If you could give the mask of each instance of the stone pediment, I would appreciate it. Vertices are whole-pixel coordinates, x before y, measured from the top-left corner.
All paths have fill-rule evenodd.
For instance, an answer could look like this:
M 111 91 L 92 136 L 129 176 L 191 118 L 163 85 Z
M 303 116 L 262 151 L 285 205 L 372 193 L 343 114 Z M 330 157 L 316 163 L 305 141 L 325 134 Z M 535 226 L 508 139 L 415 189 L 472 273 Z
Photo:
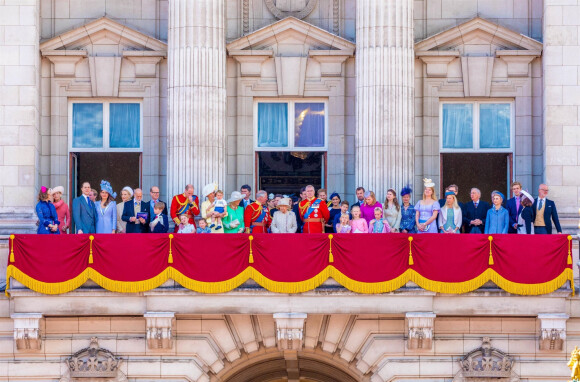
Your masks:
M 469 21 L 437 34 L 415 44 L 415 49 L 417 56 L 432 56 L 436 55 L 443 56 L 453 54 L 457 56 L 488 56 L 501 55 L 504 51 L 511 55 L 517 55 L 540 56 L 542 51 L 542 43 L 533 39 L 480 17 L 477 17 Z
M 139 51 L 162 52 L 165 56 L 167 49 L 167 44 L 152 37 L 126 26 L 107 17 L 103 17 L 71 30 L 41 43 L 40 50 L 44 53 L 54 51 L 86 51 L 91 55 L 111 55 L 116 53 L 109 48 L 115 46 L 119 56 L 125 51 Z
M 308 52 L 313 50 L 332 51 L 337 51 L 334 53 L 345 54 L 350 56 L 354 54 L 355 44 L 341 37 L 303 21 L 293 17 L 286 18 L 233 41 L 227 45 L 227 49 L 230 55 L 240 51 L 272 51 L 273 55 L 278 56 L 286 56 L 291 55 L 295 56 L 308 55 Z

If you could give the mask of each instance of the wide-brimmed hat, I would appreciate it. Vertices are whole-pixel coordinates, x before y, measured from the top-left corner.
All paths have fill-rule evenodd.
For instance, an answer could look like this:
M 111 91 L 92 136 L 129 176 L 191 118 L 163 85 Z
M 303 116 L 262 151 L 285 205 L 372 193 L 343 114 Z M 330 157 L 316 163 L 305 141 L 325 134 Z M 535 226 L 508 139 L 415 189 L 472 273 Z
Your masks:
M 117 194 L 114 192 L 113 191 L 112 187 L 108 181 L 102 180 L 100 184 L 101 191 L 105 191 L 114 198 L 116 198 Z
M 208 184 L 203 187 L 202 192 L 203 196 L 206 197 L 210 194 L 215 192 L 218 190 L 218 186 L 217 183 L 213 182 L 213 183 Z
M 227 202 L 230 203 L 241 200 L 244 198 L 244 194 L 243 196 L 239 191 L 233 191 L 230 198 L 229 198 Z
M 425 178 L 423 179 L 424 185 L 424 187 L 427 188 L 434 187 L 435 185 L 435 183 L 431 180 L 433 179 Z
M 59 193 L 64 194 L 64 187 L 62 186 L 59 186 L 52 188 L 52 194 L 56 193 L 57 192 L 61 192 Z
M 531 201 L 533 201 L 534 200 L 531 194 L 530 195 L 527 191 L 523 190 L 521 192 L 523 195 L 525 197 Z
M 282 206 L 286 206 L 290 208 L 292 204 L 290 198 L 283 198 L 278 202 L 277 206 L 279 207 Z

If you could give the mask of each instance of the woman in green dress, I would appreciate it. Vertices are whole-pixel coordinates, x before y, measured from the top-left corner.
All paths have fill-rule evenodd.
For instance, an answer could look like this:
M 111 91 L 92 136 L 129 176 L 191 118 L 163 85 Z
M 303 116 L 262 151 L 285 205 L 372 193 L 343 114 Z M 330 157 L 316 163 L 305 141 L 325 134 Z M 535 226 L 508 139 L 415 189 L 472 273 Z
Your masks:
M 244 224 L 244 208 L 240 204 L 241 200 L 245 197 L 238 191 L 233 191 L 229 200 L 228 201 L 227 212 L 227 216 L 221 219 L 224 227 L 224 233 L 243 233 L 245 229 Z

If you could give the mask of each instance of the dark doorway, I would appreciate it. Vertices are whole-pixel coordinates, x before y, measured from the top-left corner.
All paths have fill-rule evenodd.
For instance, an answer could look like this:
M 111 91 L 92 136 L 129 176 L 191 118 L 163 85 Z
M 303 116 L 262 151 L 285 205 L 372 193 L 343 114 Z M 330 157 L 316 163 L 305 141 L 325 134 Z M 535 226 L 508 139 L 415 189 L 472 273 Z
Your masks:
M 70 171 L 71 181 L 71 202 L 74 197 L 80 195 L 80 188 L 82 183 L 86 181 L 90 183 L 92 188 L 100 191 L 100 184 L 101 180 L 106 180 L 110 182 L 113 189 L 118 195 L 116 201 L 120 203 L 120 192 L 123 187 L 128 186 L 133 189 L 139 187 L 141 183 L 141 153 L 102 153 L 85 152 L 81 153 L 71 153 L 71 167 Z
M 459 188 L 459 201 L 464 203 L 470 201 L 470 192 L 471 188 L 475 187 L 480 189 L 482 193 L 481 199 L 491 203 L 491 191 L 497 190 L 505 194 L 507 199 L 509 196 L 509 184 L 511 183 L 512 165 L 512 158 L 511 154 L 501 153 L 446 153 L 441 155 L 442 188 L 441 192 L 450 184 L 457 184 Z
M 323 177 L 325 173 L 326 161 L 326 157 L 325 153 L 317 152 L 257 152 L 258 181 L 258 188 L 267 191 L 268 193 L 293 194 L 298 195 L 300 188 L 310 184 L 317 189 L 321 188 L 325 184 Z

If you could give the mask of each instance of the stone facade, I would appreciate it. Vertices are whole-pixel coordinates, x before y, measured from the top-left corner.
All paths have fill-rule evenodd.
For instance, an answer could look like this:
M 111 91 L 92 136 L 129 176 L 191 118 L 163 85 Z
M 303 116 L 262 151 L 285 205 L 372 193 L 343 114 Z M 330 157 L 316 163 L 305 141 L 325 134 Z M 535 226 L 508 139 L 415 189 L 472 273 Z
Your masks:
M 514 106 L 513 178 L 535 193 L 540 182 L 547 182 L 569 231 L 576 228 L 580 194 L 580 126 L 580 21 L 578 0 L 205 0 L 201 1 L 169 0 L 0 0 L 0 230 L 0 234 L 35 230 L 33 209 L 39 185 L 65 185 L 65 201 L 71 196 L 71 102 L 78 100 L 130 100 L 141 104 L 142 134 L 140 186 L 160 185 L 163 201 L 192 181 L 198 192 L 206 182 L 217 181 L 228 192 L 256 181 L 255 111 L 258 100 L 319 100 L 327 106 L 326 188 L 352 201 L 356 185 L 373 186 L 382 200 L 386 188 L 412 182 L 418 198 L 423 176 L 441 182 L 441 103 L 447 100 L 507 100 Z M 72 381 L 79 377 L 70 360 L 85 361 L 94 353 L 114 367 L 90 378 L 124 381 L 299 381 L 469 381 L 500 377 L 507 381 L 554 381 L 567 379 L 566 357 L 580 339 L 580 304 L 566 289 L 538 297 L 513 296 L 489 286 L 458 296 L 431 293 L 411 285 L 385 295 L 356 295 L 328 281 L 316 291 L 290 296 L 275 295 L 249 284 L 224 295 L 199 295 L 170 283 L 150 292 L 122 295 L 87 286 L 62 296 L 42 296 L 12 283 L 9 297 L 0 297 L 0 380 Z M 492 360 L 490 371 L 465 367 L 464 360 L 483 362 L 484 356 Z M 499 361 L 510 365 L 510 374 L 492 375 Z M 0 264 L 6 264 L 7 247 L 0 242 Z M 381 64 L 393 70 L 391 77 L 382 77 Z M 181 73 L 189 67 L 198 70 L 191 79 Z M 376 139 L 372 146 L 362 144 L 367 137 Z

